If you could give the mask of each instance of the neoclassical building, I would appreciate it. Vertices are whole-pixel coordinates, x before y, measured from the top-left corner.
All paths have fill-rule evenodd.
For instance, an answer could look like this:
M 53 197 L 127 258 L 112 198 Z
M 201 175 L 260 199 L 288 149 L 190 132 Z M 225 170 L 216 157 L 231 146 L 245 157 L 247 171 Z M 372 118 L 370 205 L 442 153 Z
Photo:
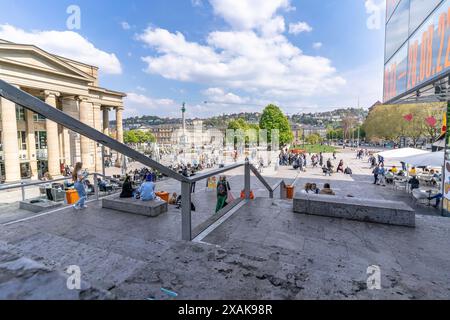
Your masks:
M 98 68 L 96 67 L 51 54 L 35 46 L 12 43 L 0 39 L 0 79 L 12 84 L 58 109 L 106 134 L 109 134 L 109 113 L 114 111 L 117 122 L 116 138 L 123 143 L 122 113 L 125 94 L 100 87 L 98 81 Z M 24 109 L 5 99 L 0 98 L 0 159 L 1 179 L 6 182 L 14 182 L 26 178 L 35 179 L 47 171 L 54 176 L 60 175 L 60 168 L 62 164 L 72 165 L 79 161 L 83 162 L 84 167 L 92 171 L 101 172 L 102 164 L 101 149 L 96 143 L 34 113 Z

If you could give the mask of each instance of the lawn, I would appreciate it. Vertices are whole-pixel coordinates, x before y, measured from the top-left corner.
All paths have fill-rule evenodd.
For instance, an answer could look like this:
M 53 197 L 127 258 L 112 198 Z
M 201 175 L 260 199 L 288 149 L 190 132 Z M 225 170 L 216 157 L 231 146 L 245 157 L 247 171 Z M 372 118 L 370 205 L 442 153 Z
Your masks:
M 325 145 L 319 145 L 321 144 L 315 145 L 310 145 L 306 144 L 306 145 L 303 146 L 303 145 L 296 146 L 290 149 L 298 149 L 305 150 L 306 152 L 315 154 L 320 153 L 330 153 L 337 152 L 337 151 L 336 147 Z

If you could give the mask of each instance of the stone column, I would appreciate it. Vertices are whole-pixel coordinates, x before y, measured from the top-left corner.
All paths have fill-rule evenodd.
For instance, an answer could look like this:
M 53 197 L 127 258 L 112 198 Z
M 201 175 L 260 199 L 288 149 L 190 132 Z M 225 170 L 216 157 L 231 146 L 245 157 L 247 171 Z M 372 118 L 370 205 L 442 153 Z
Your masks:
M 109 136 L 109 108 L 105 108 L 105 107 L 102 109 L 103 113 L 103 132 L 104 134 Z
M 123 107 L 117 107 L 116 110 L 116 128 L 117 134 L 116 138 L 119 142 L 123 143 L 124 142 L 123 137 Z
M 16 115 L 16 108 L 15 103 L 12 102 L 3 98 L 0 98 L 0 105 L 2 113 L 1 119 L 2 123 L 2 132 L 3 154 L 5 169 L 5 182 L 15 182 L 21 180 L 19 158 L 18 135 Z
M 34 114 L 35 113 L 29 110 L 26 110 L 26 120 L 27 140 L 28 152 L 28 156 L 30 163 L 30 167 L 32 175 L 32 179 L 34 180 L 38 178 L 37 158 L 37 154 L 35 137 L 34 118 L 33 119 Z
M 83 168 L 90 170 L 95 169 L 93 161 L 95 157 L 93 153 L 92 142 L 90 139 L 81 135 L 80 137 L 81 159 L 82 165 L 83 163 Z M 92 112 L 93 106 L 91 102 L 89 102 L 87 97 L 79 97 L 79 105 L 80 121 L 91 126 L 93 121 L 92 116 Z
M 58 128 L 58 124 L 48 119 L 46 120 L 47 142 L 47 146 L 48 168 L 48 172 L 53 176 L 61 176 L 60 165 L 59 140 Z M 57 106 L 57 98 L 61 95 L 57 92 L 51 91 L 45 91 L 45 102 L 49 105 L 56 108 Z
M 116 111 L 116 140 L 122 143 L 124 142 L 123 131 L 123 108 L 117 106 Z M 123 163 L 123 157 L 121 154 L 117 153 L 117 157 L 115 165 L 117 167 L 121 167 Z
M 101 105 L 99 104 L 93 104 L 93 116 L 94 128 L 98 131 L 102 132 L 102 118 Z M 102 163 L 101 148 L 95 141 L 95 171 L 101 174 L 103 166 Z

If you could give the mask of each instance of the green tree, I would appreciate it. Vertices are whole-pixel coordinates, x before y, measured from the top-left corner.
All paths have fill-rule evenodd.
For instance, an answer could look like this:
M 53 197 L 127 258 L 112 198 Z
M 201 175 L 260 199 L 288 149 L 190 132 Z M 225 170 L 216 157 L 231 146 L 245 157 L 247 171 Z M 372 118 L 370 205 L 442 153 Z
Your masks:
M 124 142 L 127 144 L 134 144 L 134 145 L 147 143 L 156 142 L 156 139 L 152 133 L 140 130 L 130 130 L 124 132 Z
M 268 130 L 268 141 L 271 142 L 272 130 L 279 129 L 279 141 L 281 146 L 284 146 L 292 142 L 294 138 L 288 119 L 283 113 L 280 108 L 276 106 L 271 104 L 266 107 L 263 112 L 260 121 L 259 128 Z
M 306 142 L 311 145 L 315 145 L 319 144 L 323 142 L 323 140 L 321 136 L 317 134 L 311 134 L 306 138 Z
M 127 144 L 136 144 L 140 141 L 139 140 L 136 134 L 135 130 L 131 130 L 129 131 L 124 131 L 124 142 Z

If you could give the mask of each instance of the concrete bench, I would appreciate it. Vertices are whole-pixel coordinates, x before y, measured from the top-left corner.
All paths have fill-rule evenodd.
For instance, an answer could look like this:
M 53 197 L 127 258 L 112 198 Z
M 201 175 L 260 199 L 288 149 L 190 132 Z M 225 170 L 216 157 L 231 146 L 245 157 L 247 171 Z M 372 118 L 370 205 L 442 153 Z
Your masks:
M 56 209 L 60 207 L 62 207 L 63 203 L 59 202 L 54 202 L 44 199 L 30 199 L 32 200 L 21 201 L 19 205 L 20 209 L 29 211 L 35 213 L 39 213 L 45 211 Z
M 297 193 L 294 198 L 294 212 L 298 213 L 346 219 L 367 222 L 384 224 L 411 227 L 415 227 L 415 211 L 403 202 L 386 201 L 334 196 L 305 194 Z
M 104 198 L 102 201 L 102 208 L 110 209 L 133 214 L 141 215 L 149 217 L 156 217 L 168 211 L 168 204 L 163 201 L 147 201 L 137 200 L 133 198 L 129 198 L 123 199 L 117 196 L 112 198 Z

